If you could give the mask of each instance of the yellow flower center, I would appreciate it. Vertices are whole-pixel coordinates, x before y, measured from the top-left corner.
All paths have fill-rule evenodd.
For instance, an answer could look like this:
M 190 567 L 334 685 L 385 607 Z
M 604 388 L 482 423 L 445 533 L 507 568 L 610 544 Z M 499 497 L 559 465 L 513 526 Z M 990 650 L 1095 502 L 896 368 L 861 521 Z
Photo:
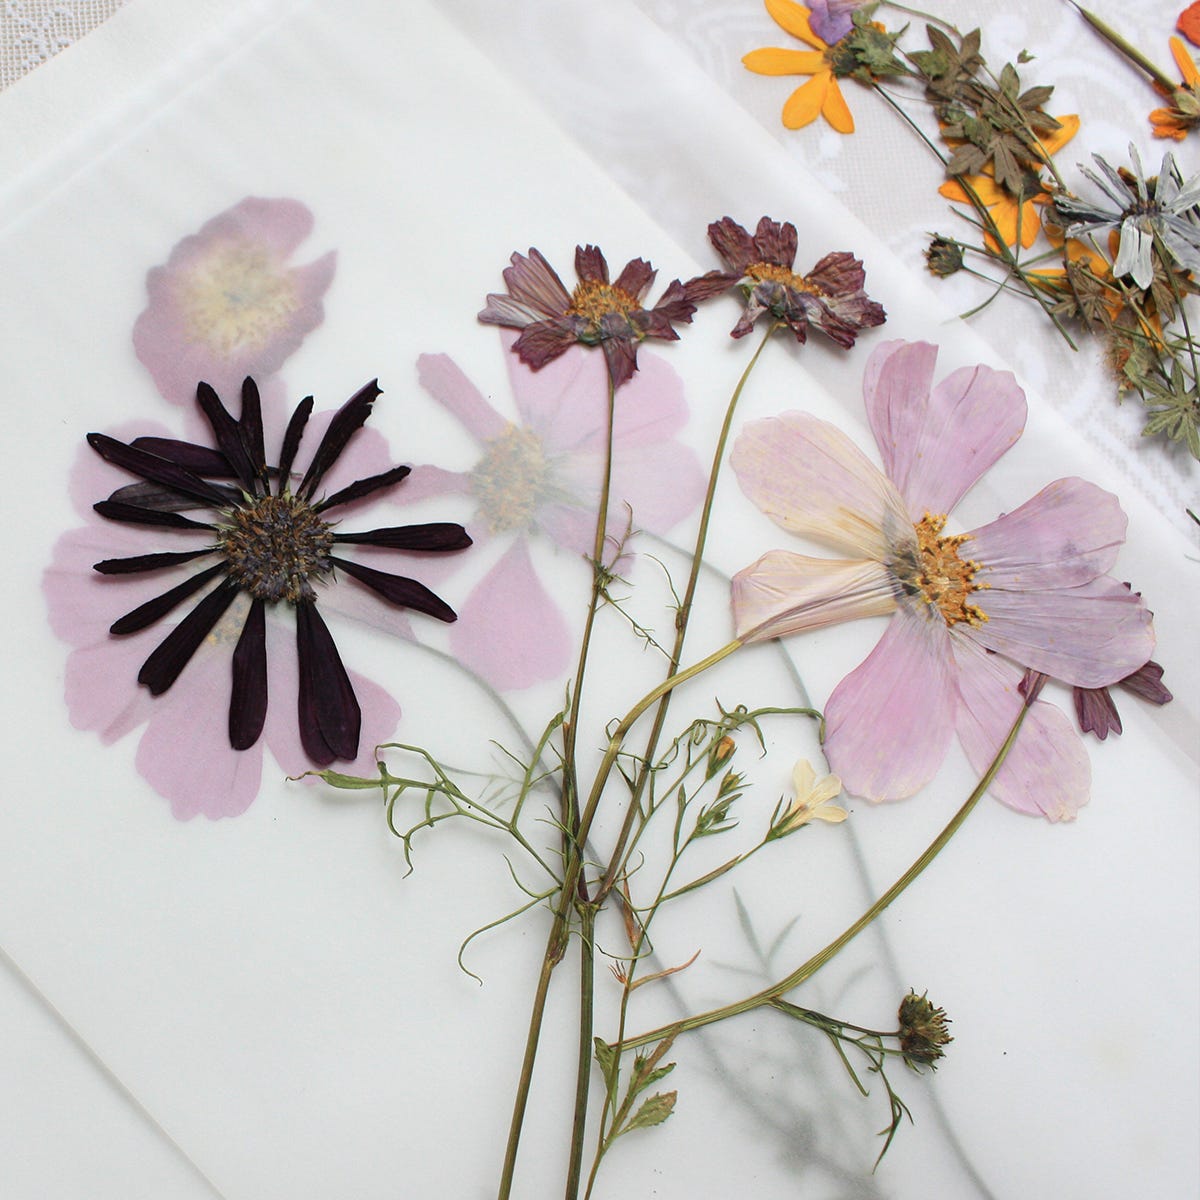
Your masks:
M 333 534 L 330 525 L 321 520 L 309 504 L 291 495 L 279 497 L 267 496 L 232 511 L 229 525 L 223 533 L 220 542 L 229 576 L 254 598 L 272 602 L 285 599 L 292 603 L 311 598 L 314 593 L 308 578 L 330 571 L 329 553 L 333 545 Z
M 918 544 L 918 561 L 913 581 L 928 604 L 937 608 L 948 625 L 964 622 L 976 626 L 987 620 L 987 615 L 977 606 L 967 602 L 972 593 L 989 585 L 974 581 L 980 566 L 978 562 L 960 557 L 959 549 L 970 535 L 942 535 L 947 516 L 927 514 L 914 526 Z
M 244 241 L 229 241 L 218 245 L 199 263 L 192 268 L 181 282 L 179 293 L 191 337 L 222 358 L 228 358 L 240 350 L 260 348 L 287 323 L 299 306 L 295 285 L 290 275 L 263 246 Z
M 809 282 L 805 277 L 794 272 L 790 269 L 776 264 L 761 262 L 749 265 L 745 271 L 745 276 L 757 282 L 775 282 L 798 291 L 816 295 L 823 295 L 819 288 Z
M 471 473 L 471 491 L 478 497 L 482 514 L 493 534 L 524 528 L 530 524 L 539 505 L 549 493 L 549 467 L 540 439 L 529 430 L 511 424 L 506 432 L 489 443 L 487 452 Z
M 634 296 L 621 288 L 595 280 L 586 280 L 578 283 L 573 291 L 571 304 L 566 314 L 579 316 L 593 323 L 598 323 L 605 316 L 613 312 L 628 314 L 641 311 L 642 306 Z

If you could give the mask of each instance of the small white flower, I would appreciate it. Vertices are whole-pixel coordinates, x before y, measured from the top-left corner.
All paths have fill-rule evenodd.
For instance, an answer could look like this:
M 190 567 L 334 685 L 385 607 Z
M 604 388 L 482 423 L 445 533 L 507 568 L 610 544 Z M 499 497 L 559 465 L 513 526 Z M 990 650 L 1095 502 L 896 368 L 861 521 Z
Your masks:
M 808 760 L 802 759 L 796 763 L 793 772 L 794 801 L 784 814 L 775 822 L 772 832 L 774 837 L 781 837 L 796 830 L 812 820 L 839 823 L 848 817 L 847 810 L 831 803 L 842 791 L 841 779 L 835 775 L 825 775 L 818 780 L 812 766 Z

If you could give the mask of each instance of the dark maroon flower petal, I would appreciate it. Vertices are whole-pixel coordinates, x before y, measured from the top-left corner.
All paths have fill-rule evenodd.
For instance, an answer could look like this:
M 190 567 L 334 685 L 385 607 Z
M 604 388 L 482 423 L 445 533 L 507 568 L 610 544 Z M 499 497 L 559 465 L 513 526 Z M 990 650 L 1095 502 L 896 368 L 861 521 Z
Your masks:
M 197 386 L 197 402 L 212 429 L 220 450 L 233 467 L 240 483 L 245 491 L 254 492 L 255 473 L 243 426 L 227 411 L 213 387 L 202 381 Z
M 692 279 L 683 285 L 687 300 L 694 304 L 702 302 L 724 293 L 737 284 L 742 276 L 730 272 L 710 271 L 703 275 Z
M 739 278 L 745 273 L 746 268 L 756 260 L 756 250 L 753 240 L 747 230 L 728 216 L 708 226 L 708 235 L 711 243 L 718 254 Z
M 454 523 L 427 523 L 377 529 L 360 533 L 334 533 L 333 540 L 337 543 L 379 546 L 391 549 L 414 551 L 454 551 L 468 548 L 473 542 L 462 525 Z
M 176 512 L 159 510 L 106 499 L 93 505 L 93 510 L 106 519 L 118 522 L 139 525 L 211 531 L 216 527 L 211 524 L 195 521 Z
M 381 393 L 376 380 L 372 380 L 357 392 L 335 413 L 297 490 L 297 495 L 310 500 L 314 490 L 324 475 L 337 461 L 350 439 L 369 418 L 374 401 Z
M 415 580 L 379 571 L 349 560 L 330 555 L 330 561 L 352 578 L 371 589 L 394 605 L 419 611 L 446 622 L 453 622 L 458 618 L 454 610 L 429 589 Z
M 629 262 L 622 271 L 615 282 L 614 286 L 640 301 L 652 285 L 657 273 L 650 263 L 639 258 Z
M 407 466 L 396 466 L 383 473 L 354 482 L 313 506 L 315 511 L 323 512 L 329 509 L 364 497 L 378 490 L 389 488 L 405 479 L 411 472 L 411 468 Z
M 630 336 L 626 335 L 607 337 L 600 343 L 605 355 L 613 388 L 619 388 L 631 378 L 636 370 L 636 345 Z
M 269 477 L 265 451 L 260 392 L 253 378 L 246 376 L 242 386 L 242 408 L 239 422 L 255 476 L 261 484 L 264 494 L 269 494 Z
M 135 438 L 129 445 L 172 462 L 196 475 L 208 478 L 231 478 L 237 475 L 227 458 L 218 450 L 174 439 L 148 436 Z
M 247 749 L 256 743 L 264 727 L 268 701 L 267 663 L 265 633 L 265 603 L 257 598 L 252 604 L 233 655 L 232 664 L 232 686 L 229 713 L 229 735 L 231 746 L 236 750 Z
M 862 263 L 851 252 L 831 252 L 822 258 L 806 276 L 807 281 L 828 295 L 845 295 L 861 290 L 865 284 L 865 271 Z
M 560 278 L 537 248 L 530 248 L 528 258 L 515 252 L 511 257 L 511 266 L 503 271 L 503 277 L 511 298 L 520 304 L 527 306 L 547 318 L 562 315 L 570 305 L 571 298 Z
M 1135 672 L 1119 681 L 1119 685 L 1146 701 L 1160 706 L 1171 701 L 1174 695 L 1162 684 L 1163 667 L 1151 659 Z
M 301 603 L 296 606 L 297 646 L 299 682 L 298 710 L 301 741 L 306 753 L 316 765 L 324 766 L 336 759 L 353 760 L 357 755 L 361 723 L 361 712 L 350 680 L 326 625 L 312 603 Z
M 109 631 L 116 636 L 137 632 L 155 623 L 185 599 L 197 592 L 207 583 L 225 570 L 225 563 L 219 563 L 186 580 L 177 586 L 130 611 L 111 625 Z
M 183 495 L 194 497 L 221 509 L 227 505 L 226 494 L 189 471 L 167 460 L 127 445 L 102 433 L 88 433 L 87 442 L 103 459 L 148 481 L 160 484 Z
M 661 316 L 672 322 L 690 323 L 696 310 L 696 306 L 684 285 L 678 280 L 673 280 L 651 312 L 656 316 Z
M 108 497 L 108 502 L 171 513 L 201 509 L 210 509 L 216 507 L 208 500 L 202 501 L 157 484 L 146 482 L 138 482 L 118 488 Z M 233 487 L 214 483 L 214 489 L 224 497 L 223 509 L 236 505 L 240 501 L 241 493 Z
M 797 229 L 789 221 L 781 224 L 765 216 L 760 219 L 753 241 L 757 261 L 773 264 L 791 269 L 795 261 L 798 245 Z
M 597 246 L 589 245 L 576 248 L 575 263 L 576 274 L 582 282 L 598 282 L 606 284 L 610 283 L 607 263 L 603 254 Z
M 1109 732 L 1120 734 L 1122 730 L 1121 720 L 1107 688 L 1089 689 L 1074 687 L 1073 692 L 1074 704 L 1080 728 L 1083 732 L 1092 732 L 1100 740 L 1105 740 Z
M 227 578 L 195 607 L 149 656 L 139 672 L 138 681 L 149 688 L 152 694 L 159 695 L 169 689 L 192 656 L 227 610 L 238 591 L 237 585 Z
M 300 402 L 289 421 L 283 441 L 278 469 L 278 494 L 283 495 L 290 485 L 290 475 L 293 462 L 301 441 L 303 433 L 314 406 L 313 397 L 309 395 Z
M 535 371 L 560 356 L 577 341 L 576 332 L 570 323 L 562 319 L 534 323 L 525 328 L 512 347 L 521 359 Z
M 137 556 L 107 559 L 94 564 L 93 569 L 102 575 L 123 575 L 151 571 L 182 564 L 215 552 L 218 547 L 208 547 L 194 551 L 154 553 Z

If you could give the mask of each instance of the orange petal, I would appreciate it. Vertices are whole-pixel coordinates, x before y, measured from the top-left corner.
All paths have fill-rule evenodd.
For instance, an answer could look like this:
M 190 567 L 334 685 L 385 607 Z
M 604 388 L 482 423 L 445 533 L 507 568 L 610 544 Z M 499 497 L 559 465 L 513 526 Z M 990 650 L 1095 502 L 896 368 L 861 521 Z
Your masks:
M 764 48 L 747 53 L 742 59 L 743 65 L 752 72 L 770 76 L 793 75 L 813 75 L 825 68 L 824 56 L 818 51 L 802 51 L 778 48 Z
M 1040 140 L 1040 144 L 1044 153 L 1048 156 L 1056 153 L 1077 134 L 1080 124 L 1080 118 L 1075 113 L 1056 117 L 1061 127 Z
M 948 198 L 959 199 L 963 202 L 972 202 L 962 183 L 968 184 L 983 205 L 990 206 L 1009 201 L 1008 193 L 1001 188 L 990 175 L 968 175 L 961 177 L 962 182 L 952 180 L 940 187 L 939 192 Z M 956 185 L 962 195 L 953 198 L 945 189 Z
M 1175 61 L 1181 73 L 1183 83 L 1187 86 L 1192 86 L 1200 81 L 1200 72 L 1182 40 L 1174 36 L 1169 39 L 1169 45 Z
M 827 71 L 815 76 L 791 95 L 785 104 L 782 113 L 783 124 L 790 129 L 800 129 L 813 122 L 821 112 L 829 86 L 832 82 L 832 75 Z
M 1171 138 L 1178 141 L 1184 140 L 1188 132 L 1188 128 L 1180 122 L 1176 114 L 1170 110 L 1161 108 L 1152 111 L 1149 115 L 1149 119 L 1153 126 L 1152 135 L 1157 138 Z
M 827 44 L 812 31 L 809 20 L 810 10 L 792 0 L 765 0 L 765 6 L 768 13 L 777 24 L 787 32 L 818 50 L 827 49 Z
M 853 118 L 836 80 L 831 73 L 829 77 L 829 85 L 821 110 L 823 115 L 834 130 L 842 134 L 852 134 L 855 129 Z
M 955 202 L 965 203 L 969 203 L 970 200 L 965 190 L 957 180 L 948 180 L 938 188 L 939 194 L 948 199 Z
M 1200 45 L 1200 0 L 1196 0 L 1185 9 L 1178 18 L 1177 27 L 1193 44 Z

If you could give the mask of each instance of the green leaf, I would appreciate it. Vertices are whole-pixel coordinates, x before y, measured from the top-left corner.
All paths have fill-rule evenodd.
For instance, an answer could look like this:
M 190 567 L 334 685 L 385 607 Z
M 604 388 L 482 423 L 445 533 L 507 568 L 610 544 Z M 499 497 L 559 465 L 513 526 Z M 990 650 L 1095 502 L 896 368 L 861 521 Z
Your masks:
M 365 778 L 348 775 L 330 770 L 321 771 L 308 773 L 321 779 L 330 786 L 341 789 L 350 790 L 359 790 L 383 787 L 385 781 L 381 778 Z
M 623 1129 L 623 1133 L 639 1128 L 646 1128 L 661 1124 L 672 1114 L 677 1098 L 677 1091 L 658 1093 L 650 1097 L 645 1101 Z

